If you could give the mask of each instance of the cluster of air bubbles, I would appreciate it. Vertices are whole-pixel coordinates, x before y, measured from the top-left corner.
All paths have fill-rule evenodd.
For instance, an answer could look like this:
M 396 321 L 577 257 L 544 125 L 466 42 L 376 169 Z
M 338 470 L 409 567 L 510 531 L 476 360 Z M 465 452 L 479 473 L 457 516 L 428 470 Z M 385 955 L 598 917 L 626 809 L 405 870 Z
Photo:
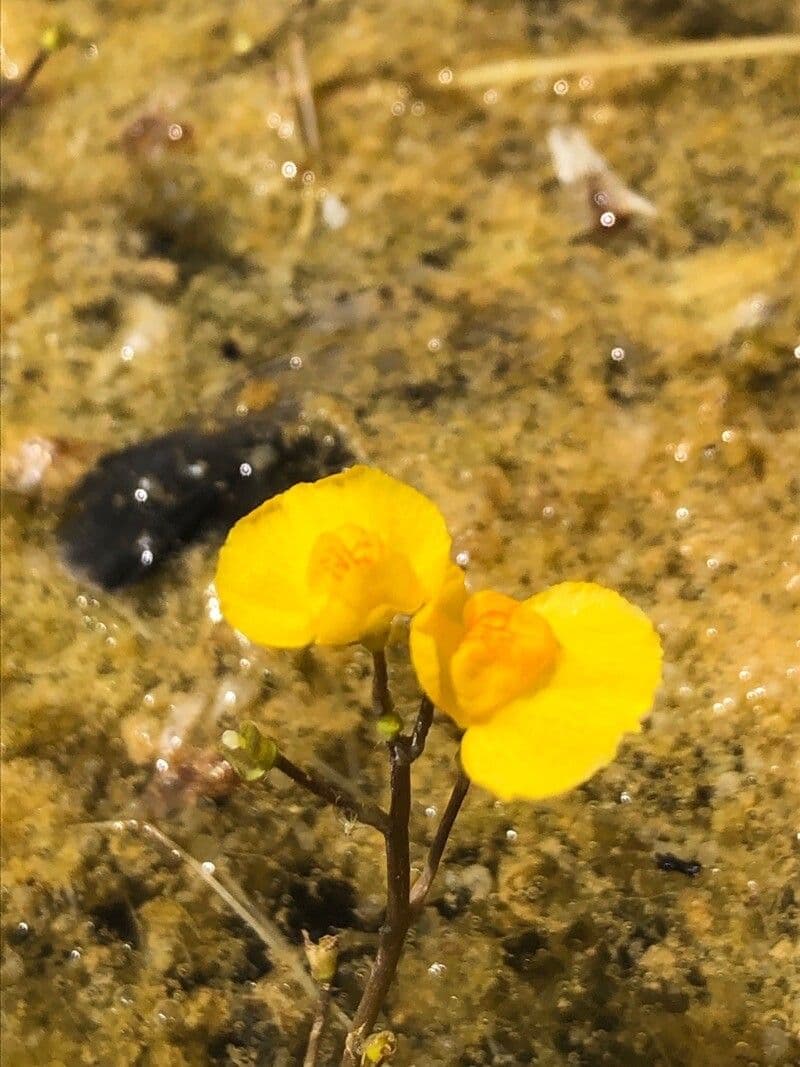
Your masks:
M 631 803 L 633 799 L 632 794 L 626 790 L 623 790 L 619 796 L 619 802 L 624 804 Z
M 432 819 L 436 817 L 437 813 L 437 808 L 431 805 L 424 808 L 424 813 L 427 818 Z
M 730 696 L 726 696 L 722 700 L 714 702 L 712 709 L 715 714 L 722 714 L 733 709 L 736 703 L 734 698 Z
M 434 977 L 439 977 L 445 973 L 446 969 L 446 965 L 440 962 L 433 962 L 428 968 L 428 973 Z

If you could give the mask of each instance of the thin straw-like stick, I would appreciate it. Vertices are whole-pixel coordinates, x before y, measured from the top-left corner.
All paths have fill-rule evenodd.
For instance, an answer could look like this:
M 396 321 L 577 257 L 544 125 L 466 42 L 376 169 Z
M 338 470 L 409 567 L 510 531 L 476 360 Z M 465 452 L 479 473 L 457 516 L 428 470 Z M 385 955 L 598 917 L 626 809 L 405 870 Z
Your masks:
M 710 63 L 739 59 L 745 60 L 773 56 L 800 55 L 800 34 L 787 34 L 726 39 L 697 42 L 690 41 L 615 51 L 577 53 L 552 57 L 533 57 L 509 60 L 466 69 L 462 71 L 454 70 L 452 79 L 442 84 L 444 88 L 478 88 L 510 85 L 545 76 L 618 70 L 639 67 L 670 66 L 697 63 Z
M 241 899 L 244 895 L 238 888 L 236 895 L 218 879 L 210 869 L 206 867 L 150 822 L 134 820 L 121 821 L 104 821 L 79 824 L 83 827 L 104 830 L 115 830 L 124 829 L 141 832 L 146 836 L 156 841 L 171 853 L 176 856 L 201 880 L 218 895 L 223 902 L 258 936 L 277 960 L 290 971 L 302 988 L 315 1000 L 318 995 L 318 989 L 311 977 L 297 958 L 291 946 L 277 927 L 266 918 L 257 914 L 251 905 Z M 333 1011 L 341 1025 L 348 1027 L 351 1019 L 333 1002 Z

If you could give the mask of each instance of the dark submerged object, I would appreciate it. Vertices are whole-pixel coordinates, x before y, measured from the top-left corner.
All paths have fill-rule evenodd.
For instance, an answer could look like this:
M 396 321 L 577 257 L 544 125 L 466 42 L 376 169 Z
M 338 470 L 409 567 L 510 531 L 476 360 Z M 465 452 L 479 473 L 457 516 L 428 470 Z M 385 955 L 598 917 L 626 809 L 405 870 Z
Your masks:
M 57 534 L 66 564 L 81 576 L 109 590 L 139 582 L 184 545 L 209 532 L 225 533 L 236 520 L 264 501 L 300 481 L 312 481 L 342 469 L 354 458 L 335 430 L 316 430 L 297 424 L 289 431 L 272 415 L 237 421 L 213 432 L 190 428 L 176 430 L 103 456 L 70 493 Z
M 700 861 L 694 859 L 690 860 L 686 860 L 682 859 L 671 852 L 655 854 L 655 861 L 658 868 L 663 871 L 680 873 L 689 877 L 695 877 L 701 872 L 702 868 Z

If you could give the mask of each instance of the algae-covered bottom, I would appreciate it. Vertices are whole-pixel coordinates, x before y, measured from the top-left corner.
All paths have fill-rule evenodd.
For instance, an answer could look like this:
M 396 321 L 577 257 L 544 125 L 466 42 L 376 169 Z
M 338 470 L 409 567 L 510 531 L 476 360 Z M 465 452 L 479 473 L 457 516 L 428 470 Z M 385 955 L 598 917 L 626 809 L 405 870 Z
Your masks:
M 459 90 L 461 71 L 508 58 L 799 29 L 792 5 L 773 3 L 455 3 L 201 4 L 7 1 L 3 13 L 4 74 L 24 69 L 46 24 L 67 18 L 83 39 L 51 57 L 6 123 L 3 165 L 4 446 L 38 435 L 102 453 L 187 426 L 215 426 L 265 402 L 265 381 L 342 434 L 356 455 L 420 487 L 443 508 L 474 583 L 522 596 L 568 577 L 603 582 L 642 606 L 659 626 L 666 652 L 664 683 L 646 731 L 625 744 L 618 760 L 574 793 L 542 805 L 500 805 L 476 789 L 458 823 L 432 903 L 417 927 L 386 1008 L 402 1064 L 777 1065 L 800 1061 L 798 611 L 800 592 L 798 235 L 800 67 L 794 59 L 631 70 Z M 385 798 L 385 761 L 368 719 L 368 660 L 356 650 L 281 655 L 242 645 L 222 621 L 210 590 L 217 542 L 196 541 L 131 590 L 105 594 L 65 572 L 55 542 L 67 488 L 56 480 L 36 500 L 6 493 L 4 514 L 3 891 L 4 1054 L 7 1064 L 190 1065 L 299 1063 L 314 1007 L 295 974 L 302 931 L 344 930 L 337 1003 L 351 1013 L 374 948 L 383 894 L 380 841 L 281 782 L 209 800 L 184 775 L 157 786 L 153 764 L 174 735 L 203 750 L 244 717 L 258 720 L 299 761 L 319 761 L 374 799 Z M 546 135 L 553 126 L 575 127 L 657 214 L 595 232 L 556 181 Z M 455 738 L 439 721 L 416 771 L 411 850 L 419 863 L 450 788 Z M 206 882 L 230 885 L 292 945 L 270 950 Z M 294 105 L 299 37 L 313 83 L 320 147 Z M 389 650 L 403 709 L 410 714 L 415 691 L 400 646 Z M 141 830 L 146 820 L 180 850 Z

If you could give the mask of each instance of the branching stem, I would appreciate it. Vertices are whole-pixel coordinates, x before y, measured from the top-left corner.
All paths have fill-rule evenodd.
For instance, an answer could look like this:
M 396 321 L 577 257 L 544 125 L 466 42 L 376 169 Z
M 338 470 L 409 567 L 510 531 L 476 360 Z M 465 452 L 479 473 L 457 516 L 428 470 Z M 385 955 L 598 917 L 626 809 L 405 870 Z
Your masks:
M 390 832 L 390 816 L 378 806 L 357 797 L 348 791 L 313 772 L 299 766 L 279 752 L 275 758 L 274 767 L 306 790 L 349 815 L 353 815 L 361 822 L 376 829 L 385 836 Z

